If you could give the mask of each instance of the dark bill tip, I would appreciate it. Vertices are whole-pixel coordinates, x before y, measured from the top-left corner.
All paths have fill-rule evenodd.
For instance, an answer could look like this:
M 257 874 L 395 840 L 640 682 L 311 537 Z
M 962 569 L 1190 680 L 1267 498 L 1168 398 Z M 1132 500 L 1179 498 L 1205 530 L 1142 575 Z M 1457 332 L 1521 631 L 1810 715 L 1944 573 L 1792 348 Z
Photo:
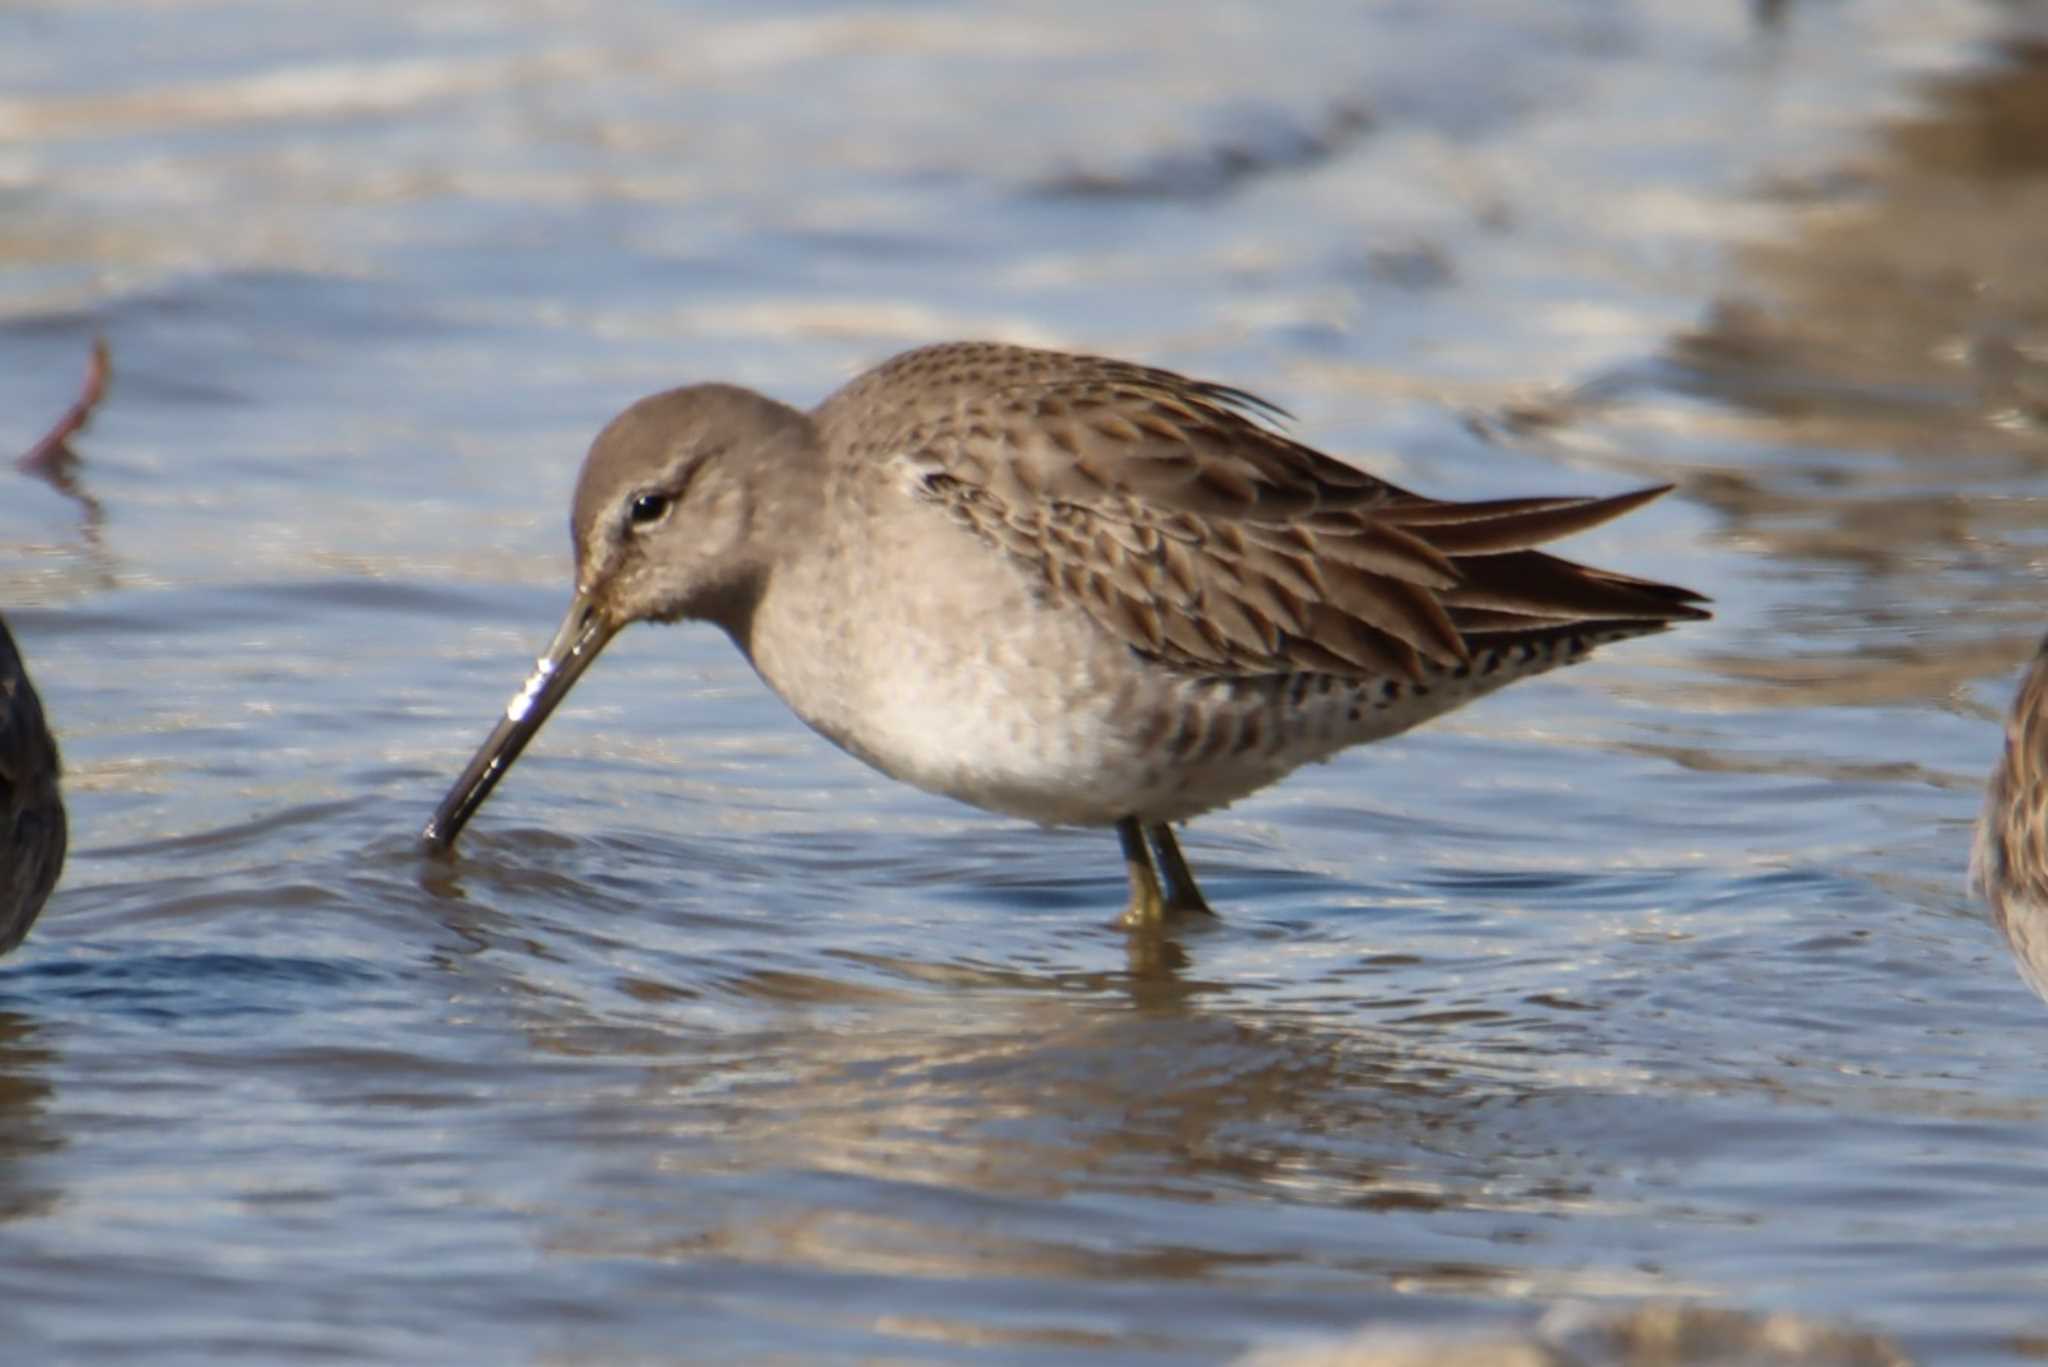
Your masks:
M 423 851 L 430 855 L 446 855 L 465 826 L 572 686 L 602 650 L 615 631 L 585 595 L 578 595 L 546 653 L 536 662 L 536 668 L 434 812 L 420 834 Z

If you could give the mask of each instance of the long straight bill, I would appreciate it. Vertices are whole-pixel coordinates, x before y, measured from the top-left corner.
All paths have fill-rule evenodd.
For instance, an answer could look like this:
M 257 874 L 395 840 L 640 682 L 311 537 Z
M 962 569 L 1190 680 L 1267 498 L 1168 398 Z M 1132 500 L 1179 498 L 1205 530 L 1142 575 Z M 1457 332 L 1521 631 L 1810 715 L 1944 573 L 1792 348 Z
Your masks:
M 448 852 L 466 824 L 574 684 L 616 632 L 586 596 L 578 594 L 557 633 L 532 674 L 435 811 L 422 833 L 422 845 L 426 853 L 438 855 Z

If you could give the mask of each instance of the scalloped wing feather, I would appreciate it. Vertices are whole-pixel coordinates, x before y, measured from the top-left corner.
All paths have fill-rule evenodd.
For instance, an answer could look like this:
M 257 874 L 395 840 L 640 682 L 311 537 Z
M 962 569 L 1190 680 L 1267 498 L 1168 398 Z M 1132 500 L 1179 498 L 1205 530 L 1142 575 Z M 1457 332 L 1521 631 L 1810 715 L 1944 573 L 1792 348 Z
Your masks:
M 1665 492 L 1667 485 L 1605 498 L 1551 497 L 1460 503 L 1421 498 L 1303 445 L 1257 420 L 1280 411 L 1247 393 L 1124 362 L 987 344 L 952 344 L 904 354 L 841 392 L 887 411 L 891 386 L 904 385 L 903 421 L 875 438 L 876 453 L 908 461 L 922 491 L 975 531 L 1033 567 L 1054 599 L 1073 602 L 1133 649 L 1195 672 L 1238 676 L 1312 672 L 1363 678 L 1424 675 L 1425 666 L 1469 663 L 1478 636 L 1490 647 L 1545 636 L 1573 624 L 1633 625 L 1651 632 L 1672 621 L 1707 616 L 1688 590 L 1580 566 L 1533 549 L 1629 512 Z

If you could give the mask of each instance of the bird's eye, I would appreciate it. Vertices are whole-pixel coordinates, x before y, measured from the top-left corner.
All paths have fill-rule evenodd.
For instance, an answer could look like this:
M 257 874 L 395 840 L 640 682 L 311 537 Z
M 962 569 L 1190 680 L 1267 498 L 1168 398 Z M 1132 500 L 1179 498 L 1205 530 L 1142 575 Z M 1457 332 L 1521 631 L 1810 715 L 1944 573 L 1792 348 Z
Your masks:
M 645 528 L 660 522 L 669 511 L 672 501 L 669 495 L 658 492 L 645 492 L 635 495 L 629 505 L 629 521 L 634 528 Z

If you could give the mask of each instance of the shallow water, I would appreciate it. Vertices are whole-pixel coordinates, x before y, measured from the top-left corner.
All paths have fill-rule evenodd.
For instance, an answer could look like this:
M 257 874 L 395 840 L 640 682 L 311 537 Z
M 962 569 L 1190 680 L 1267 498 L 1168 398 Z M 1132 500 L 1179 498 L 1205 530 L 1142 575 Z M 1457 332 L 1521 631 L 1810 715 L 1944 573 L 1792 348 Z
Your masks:
M 2039 1178 L 2048 1018 L 1962 886 L 1969 831 L 2013 676 L 2041 631 L 2048 406 L 2048 69 L 2037 10 L 1986 3 L 1292 5 L 1034 6 L 267 4 L 157 2 L 21 6 L 0 15 L 0 444 L 25 450 L 72 397 L 94 335 L 111 343 L 115 388 L 77 447 L 97 514 L 32 480 L 0 474 L 0 595 L 66 751 L 74 853 L 27 946 L 0 966 L 0 1332 L 44 1361 L 1203 1361 L 1352 1331 L 1527 1335 L 1561 1309 L 1624 1317 L 1669 1301 L 1830 1326 L 1941 1364 L 2038 1358 L 2048 1334 L 2048 1200 Z M 636 630 L 612 647 L 444 865 L 415 854 L 415 832 L 552 630 L 566 596 L 565 502 L 584 444 L 630 398 L 688 378 L 731 378 L 804 403 L 903 345 L 983 335 L 1120 352 L 1242 384 L 1287 405 L 1304 437 L 1435 494 L 1598 491 L 1669 478 L 1679 493 L 1575 544 L 1575 554 L 1712 593 L 1718 620 L 1627 646 L 1296 778 L 1185 835 L 1221 918 L 1159 963 L 1112 929 L 1123 872 L 1105 832 L 1039 832 L 888 784 L 802 730 L 709 629 Z

